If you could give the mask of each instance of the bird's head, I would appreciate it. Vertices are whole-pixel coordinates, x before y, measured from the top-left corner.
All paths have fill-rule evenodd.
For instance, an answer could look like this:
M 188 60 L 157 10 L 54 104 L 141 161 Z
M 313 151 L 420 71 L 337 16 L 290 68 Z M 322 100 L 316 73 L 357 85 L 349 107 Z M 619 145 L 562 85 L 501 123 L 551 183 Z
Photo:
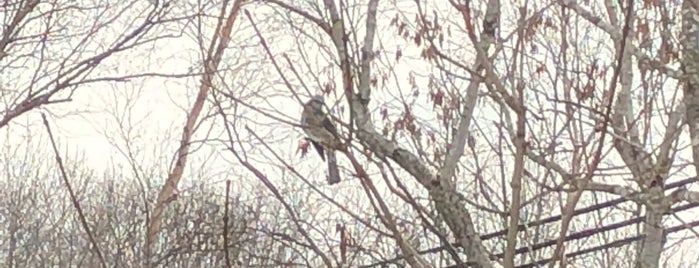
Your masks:
M 324 103 L 324 97 L 321 95 L 314 95 L 308 103 L 314 110 L 322 110 Z

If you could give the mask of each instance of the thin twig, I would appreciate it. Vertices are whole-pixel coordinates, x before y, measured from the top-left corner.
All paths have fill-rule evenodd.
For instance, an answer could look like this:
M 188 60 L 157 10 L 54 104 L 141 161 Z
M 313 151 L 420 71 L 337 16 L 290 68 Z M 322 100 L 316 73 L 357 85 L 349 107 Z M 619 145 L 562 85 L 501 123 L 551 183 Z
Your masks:
M 73 205 L 77 211 L 79 218 L 84 229 L 87 234 L 90 241 L 93 246 L 94 250 L 100 261 L 102 267 L 107 267 L 106 263 L 101 253 L 92 233 L 89 228 L 88 224 L 85 217 L 77 198 L 68 179 L 63 163 L 57 148 L 54 137 L 51 130 L 48 122 L 44 113 L 42 113 L 41 116 L 45 127 L 49 136 L 53 150 L 55 154 L 55 158 L 59 168 L 62 177 L 70 196 Z
M 226 183 L 225 200 L 224 210 L 223 225 L 223 233 L 224 247 L 223 245 L 224 254 L 226 262 L 226 267 L 232 267 L 228 249 L 227 248 L 229 243 L 228 240 L 228 225 L 229 205 L 230 189 L 231 181 L 227 179 Z

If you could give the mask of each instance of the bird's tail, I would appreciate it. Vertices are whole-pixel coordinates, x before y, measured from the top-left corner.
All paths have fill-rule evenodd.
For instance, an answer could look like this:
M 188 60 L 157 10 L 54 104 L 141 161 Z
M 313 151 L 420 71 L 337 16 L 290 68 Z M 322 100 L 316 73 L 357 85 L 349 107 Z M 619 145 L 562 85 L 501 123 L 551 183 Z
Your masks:
M 340 182 L 339 170 L 338 168 L 335 151 L 333 150 L 329 150 L 328 149 L 327 154 L 328 173 L 329 173 L 328 179 L 328 183 L 331 185 L 335 184 Z

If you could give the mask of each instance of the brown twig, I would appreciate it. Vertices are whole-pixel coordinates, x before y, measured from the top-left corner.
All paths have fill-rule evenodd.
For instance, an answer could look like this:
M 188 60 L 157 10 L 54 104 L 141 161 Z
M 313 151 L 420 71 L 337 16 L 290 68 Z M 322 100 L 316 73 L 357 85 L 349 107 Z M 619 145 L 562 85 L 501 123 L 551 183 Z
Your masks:
M 53 150 L 55 154 L 55 159 L 58 165 L 62 177 L 71 198 L 72 203 L 75 208 L 77 212 L 82 225 L 90 241 L 93 246 L 95 253 L 98 257 L 102 266 L 103 267 L 107 267 L 106 263 L 90 229 L 82 209 L 75 194 L 69 181 L 61 158 L 52 132 L 50 128 L 49 124 L 44 113 L 41 114 L 43 122 L 49 136 Z
M 225 198 L 224 212 L 223 223 L 223 240 L 224 242 L 223 249 L 226 262 L 226 267 L 232 267 L 228 248 L 227 248 L 229 243 L 228 240 L 228 225 L 229 205 L 230 189 L 231 181 L 227 179 L 226 183 Z
M 350 161 L 356 173 L 356 175 L 360 180 L 366 194 L 370 201 L 375 200 L 377 204 L 371 202 L 375 209 L 378 216 L 384 224 L 392 233 L 394 238 L 398 244 L 405 258 L 411 267 L 432 267 L 418 252 L 409 242 L 405 240 L 399 230 L 398 230 L 394 215 L 390 211 L 390 209 L 381 196 L 365 169 L 357 160 L 352 153 L 346 152 L 345 154 Z
M 301 224 L 302 221 L 294 211 L 293 207 L 288 203 L 275 185 L 269 180 L 267 176 L 253 165 L 241 157 L 238 153 L 231 149 L 231 151 L 241 164 L 257 177 L 274 195 L 277 200 L 282 204 L 288 213 L 297 229 L 305 239 L 309 242 L 308 247 L 321 257 L 322 260 L 326 267 L 333 267 L 332 262 L 314 242 L 309 233 Z M 249 132 L 251 130 L 246 127 Z

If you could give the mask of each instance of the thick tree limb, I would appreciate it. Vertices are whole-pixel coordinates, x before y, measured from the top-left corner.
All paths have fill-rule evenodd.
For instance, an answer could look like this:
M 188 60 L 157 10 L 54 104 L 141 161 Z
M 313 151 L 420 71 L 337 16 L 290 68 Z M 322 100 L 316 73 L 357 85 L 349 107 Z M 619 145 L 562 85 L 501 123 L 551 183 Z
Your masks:
M 456 191 L 450 177 L 443 177 L 442 174 L 433 172 L 415 155 L 387 139 L 377 132 L 371 120 L 371 115 L 368 106 L 371 94 L 369 57 L 363 57 L 359 82 L 358 93 L 354 96 L 349 95 L 352 92 L 346 92 L 352 108 L 352 114 L 356 128 L 358 140 L 381 157 L 387 157 L 393 160 L 414 177 L 427 189 L 438 211 L 443 217 L 461 246 L 466 250 L 469 260 L 474 261 L 482 267 L 492 267 L 486 250 L 476 231 L 469 212 L 463 199 Z M 368 5 L 366 33 L 363 52 L 371 51 L 376 25 L 376 10 L 378 1 L 372 0 Z M 337 27 L 339 18 L 333 17 L 334 12 L 330 10 L 333 21 L 333 39 L 341 59 L 341 65 L 350 64 L 344 53 L 346 50 L 341 46 L 340 34 L 337 34 Z M 453 174 L 453 168 L 444 169 L 445 175 Z M 463 122 L 462 133 L 467 131 L 468 121 Z M 352 77 L 348 73 L 342 77 Z M 345 79 L 345 83 L 352 82 Z M 326 4 L 332 2 L 326 0 Z M 327 7 L 334 7 L 332 4 Z M 451 161 L 455 161 L 453 156 Z
M 695 169 L 699 175 L 699 18 L 699 11 L 688 1 L 684 1 L 682 8 L 683 30 L 682 57 L 681 61 L 683 69 L 686 75 L 686 80 L 684 81 L 684 100 L 686 112 L 686 118 L 691 139 L 692 152 Z

